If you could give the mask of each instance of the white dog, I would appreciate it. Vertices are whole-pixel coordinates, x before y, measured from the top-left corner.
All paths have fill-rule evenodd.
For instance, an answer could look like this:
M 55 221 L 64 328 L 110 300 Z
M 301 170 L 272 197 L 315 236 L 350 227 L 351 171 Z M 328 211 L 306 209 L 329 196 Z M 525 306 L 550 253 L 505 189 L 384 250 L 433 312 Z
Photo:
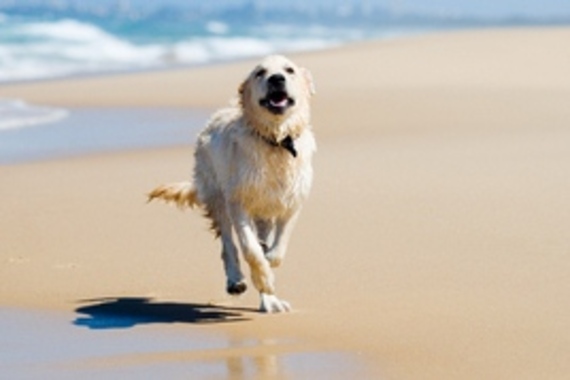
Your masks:
M 293 226 L 299 214 L 303 202 L 308 196 L 312 182 L 312 156 L 316 147 L 310 124 L 309 100 L 315 91 L 310 73 L 282 56 L 268 56 L 256 67 L 239 88 L 239 103 L 215 113 L 204 130 L 199 135 L 195 152 L 195 164 L 192 181 L 159 186 L 149 194 L 149 200 L 157 198 L 173 202 L 182 207 L 200 205 L 212 222 L 212 229 L 222 242 L 222 253 L 227 281 L 227 292 L 233 295 L 241 294 L 247 289 L 239 262 L 238 251 L 233 236 L 237 237 L 243 256 L 249 265 L 253 284 L 260 293 L 261 301 L 260 309 L 265 312 L 282 312 L 291 310 L 288 303 L 276 297 L 272 267 L 278 267 L 283 260 Z

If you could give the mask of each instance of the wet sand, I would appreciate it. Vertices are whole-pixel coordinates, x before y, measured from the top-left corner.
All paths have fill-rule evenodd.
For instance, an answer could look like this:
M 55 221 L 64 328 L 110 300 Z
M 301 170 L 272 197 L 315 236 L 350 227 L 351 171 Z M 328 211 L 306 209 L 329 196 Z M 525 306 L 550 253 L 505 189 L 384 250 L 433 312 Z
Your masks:
M 365 361 L 353 353 L 326 351 L 299 337 L 284 340 L 274 339 L 259 341 L 252 339 L 240 340 L 221 331 L 205 331 L 199 328 L 174 328 L 170 324 L 181 323 L 193 325 L 222 323 L 225 318 L 229 320 L 241 310 L 214 306 L 167 303 L 153 303 L 143 299 L 105 300 L 104 306 L 83 306 L 74 314 L 62 312 L 12 309 L 0 309 L 0 342 L 3 348 L 0 362 L 3 377 L 10 378 L 106 379 L 121 378 L 203 378 L 214 379 L 237 378 L 329 378 L 338 379 L 367 374 Z
M 274 377 L 297 377 L 286 373 L 319 364 L 323 355 L 363 378 L 416 379 L 564 379 L 570 371 L 569 241 L 570 209 L 570 125 L 569 29 L 506 29 L 435 35 L 357 45 L 293 57 L 313 71 L 318 91 L 313 110 L 319 149 L 315 162 L 316 185 L 296 228 L 284 266 L 277 271 L 277 292 L 294 306 L 294 313 L 268 317 L 254 312 L 258 296 L 251 291 L 236 300 L 226 296 L 218 247 L 199 213 L 184 213 L 159 204 L 146 205 L 144 194 L 157 183 L 186 179 L 192 165 L 192 151 L 186 148 L 134 151 L 52 161 L 0 166 L 1 305 L 70 314 L 66 327 L 76 334 L 91 333 L 173 334 L 176 338 L 206 333 L 206 345 L 217 336 L 239 344 L 231 349 L 232 365 L 227 365 L 228 350 L 177 348 L 140 353 L 135 347 L 124 355 L 109 352 L 94 361 L 113 373 L 148 360 L 176 375 L 184 373 L 187 360 L 207 366 L 215 362 L 212 376 L 229 377 L 242 369 L 257 372 L 255 357 L 278 351 L 277 362 L 292 363 L 280 366 Z M 229 65 L 176 71 L 2 87 L 0 95 L 53 106 L 180 106 L 213 107 L 225 104 L 253 62 L 243 62 Z M 121 315 L 119 306 L 137 299 L 126 315 L 150 319 L 153 323 L 121 321 L 98 330 L 98 312 L 112 306 L 111 320 Z M 193 314 L 218 314 L 217 323 L 192 323 Z M 307 353 L 316 353 L 304 362 L 286 358 Z

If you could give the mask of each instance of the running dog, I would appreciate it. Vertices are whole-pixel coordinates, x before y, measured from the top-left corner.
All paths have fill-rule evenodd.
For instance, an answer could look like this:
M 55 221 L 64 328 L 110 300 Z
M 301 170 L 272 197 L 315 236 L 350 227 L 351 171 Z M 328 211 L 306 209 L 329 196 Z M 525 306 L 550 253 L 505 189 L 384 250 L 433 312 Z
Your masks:
M 215 113 L 198 137 L 195 152 L 195 163 L 192 181 L 161 185 L 149 193 L 149 201 L 157 198 L 184 207 L 201 207 L 212 223 L 212 231 L 221 238 L 224 267 L 227 279 L 226 289 L 229 294 L 237 295 L 246 291 L 247 286 L 241 269 L 235 235 L 244 259 L 249 265 L 252 283 L 260 294 L 261 301 L 260 310 L 269 313 L 290 311 L 290 304 L 276 297 L 273 268 L 278 267 L 283 261 L 294 224 L 311 187 L 313 175 L 311 160 L 316 146 L 310 123 L 310 100 L 315 91 L 310 72 L 282 56 L 272 55 L 262 60 L 239 87 L 238 102 Z

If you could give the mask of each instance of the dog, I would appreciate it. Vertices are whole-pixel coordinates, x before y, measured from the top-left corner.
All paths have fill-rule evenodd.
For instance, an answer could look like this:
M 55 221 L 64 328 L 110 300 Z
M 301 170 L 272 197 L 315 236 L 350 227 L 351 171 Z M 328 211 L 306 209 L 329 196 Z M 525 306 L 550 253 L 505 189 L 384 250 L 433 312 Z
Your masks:
M 260 311 L 271 313 L 291 311 L 289 303 L 276 297 L 274 273 L 272 269 L 282 265 L 292 230 L 311 188 L 313 178 L 312 159 L 316 145 L 310 122 L 310 101 L 315 92 L 312 76 L 307 69 L 300 67 L 284 56 L 273 55 L 265 58 L 255 67 L 239 87 L 237 100 L 230 106 L 214 113 L 204 130 L 198 136 L 194 154 L 195 160 L 192 181 L 162 185 L 149 192 L 149 200 L 160 199 L 184 207 L 200 206 L 211 221 L 211 229 L 221 240 L 227 292 L 232 295 L 238 295 L 246 291 L 247 287 L 240 265 L 236 237 L 242 254 L 250 269 L 251 281 L 260 295 Z

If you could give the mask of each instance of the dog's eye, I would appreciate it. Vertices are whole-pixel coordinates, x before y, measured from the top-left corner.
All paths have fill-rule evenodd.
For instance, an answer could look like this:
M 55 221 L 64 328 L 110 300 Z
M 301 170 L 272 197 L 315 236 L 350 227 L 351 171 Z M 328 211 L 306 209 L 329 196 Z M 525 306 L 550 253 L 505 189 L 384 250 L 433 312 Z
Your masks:
M 295 72 L 295 70 L 291 67 L 286 67 L 285 70 L 288 74 L 294 74 Z
M 263 77 L 266 73 L 267 71 L 265 69 L 262 69 L 258 70 L 255 74 L 255 78 L 259 78 Z

